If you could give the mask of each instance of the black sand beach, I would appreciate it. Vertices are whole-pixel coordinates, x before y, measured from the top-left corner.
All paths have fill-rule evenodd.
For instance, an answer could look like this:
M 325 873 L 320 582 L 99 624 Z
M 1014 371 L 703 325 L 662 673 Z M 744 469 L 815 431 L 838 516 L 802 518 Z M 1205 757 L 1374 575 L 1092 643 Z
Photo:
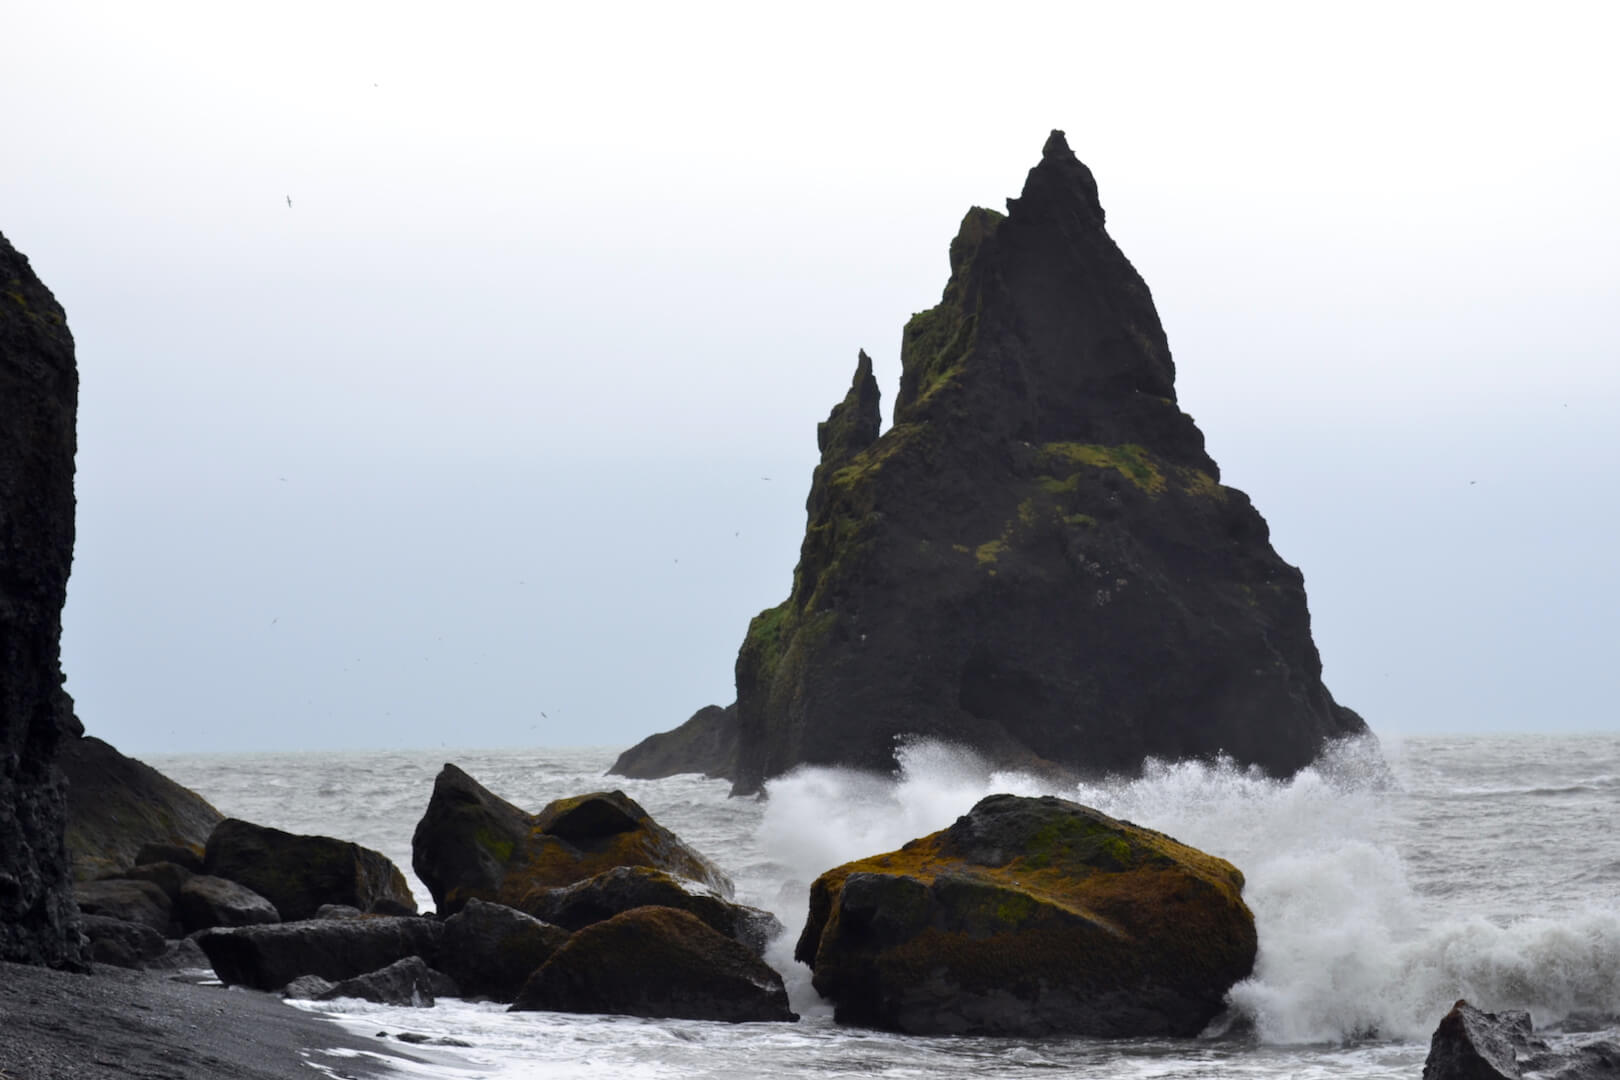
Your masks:
M 359 1038 L 330 1022 L 262 993 L 175 980 L 169 973 L 131 971 L 98 965 L 89 976 L 0 962 L 0 1080 L 123 1078 L 174 1080 L 226 1077 L 236 1080 L 290 1080 L 321 1075 L 356 1079 L 388 1075 L 388 1058 L 431 1061 L 433 1052 L 415 1052 L 388 1040 Z

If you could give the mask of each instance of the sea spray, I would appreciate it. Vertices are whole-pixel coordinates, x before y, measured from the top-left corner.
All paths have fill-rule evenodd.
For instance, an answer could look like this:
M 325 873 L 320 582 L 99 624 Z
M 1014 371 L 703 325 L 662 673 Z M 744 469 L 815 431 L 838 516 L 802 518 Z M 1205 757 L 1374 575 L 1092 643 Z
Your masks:
M 1025 774 L 997 772 L 969 752 L 934 742 L 918 741 L 901 748 L 895 779 L 839 769 L 805 768 L 772 782 L 758 840 L 784 869 L 777 913 L 790 928 L 802 923 L 803 899 L 814 876 L 846 861 L 898 848 L 907 841 L 947 826 L 986 794 L 1058 794 L 1153 829 L 1232 861 L 1247 875 L 1245 898 L 1255 914 L 1261 947 L 1254 975 L 1233 989 L 1229 1002 L 1269 1044 L 1309 1044 L 1371 1038 L 1423 1039 L 1455 997 L 1467 995 L 1497 1008 L 1526 1008 L 1544 1025 L 1575 1012 L 1620 1015 L 1620 914 L 1601 908 L 1556 922 L 1528 916 L 1500 926 L 1480 915 L 1481 903 L 1454 888 L 1443 903 L 1417 893 L 1397 844 L 1398 782 L 1372 739 L 1334 745 L 1315 766 L 1282 780 L 1224 762 L 1148 762 L 1142 776 L 1068 786 Z M 796 1008 L 815 1008 L 802 967 L 788 976 Z M 771 957 L 780 969 L 788 962 L 791 948 Z

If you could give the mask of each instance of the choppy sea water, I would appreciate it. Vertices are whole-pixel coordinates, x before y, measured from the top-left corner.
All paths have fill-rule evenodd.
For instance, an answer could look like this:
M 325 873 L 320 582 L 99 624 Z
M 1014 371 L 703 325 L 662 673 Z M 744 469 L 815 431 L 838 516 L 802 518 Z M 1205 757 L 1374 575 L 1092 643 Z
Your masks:
M 432 899 L 410 872 L 410 841 L 441 763 L 452 760 L 501 797 L 532 811 L 561 796 L 618 787 L 734 876 L 740 901 L 775 911 L 788 929 L 767 958 L 783 973 L 801 1023 L 736 1025 L 503 1011 L 501 1006 L 444 1001 L 431 1010 L 342 1002 L 318 1007 L 361 1034 L 412 1032 L 471 1043 L 419 1075 L 446 1077 L 1083 1077 L 1418 1077 L 1436 1021 L 1459 996 L 1487 1009 L 1527 1008 L 1543 1031 L 1620 1033 L 1620 735 L 1427 738 L 1346 743 L 1291 780 L 1272 780 L 1231 767 L 1195 763 L 1155 766 L 1142 778 L 1061 788 L 1026 775 L 990 771 L 968 754 L 932 744 L 910 746 L 895 780 L 839 770 L 810 769 L 771 783 L 767 801 L 727 798 L 728 784 L 689 776 L 649 782 L 602 777 L 615 751 L 568 749 L 154 756 L 146 760 L 230 815 L 296 832 L 334 835 L 382 851 L 402 867 L 424 909 Z M 805 916 L 808 885 L 822 870 L 945 827 L 981 797 L 994 792 L 1061 795 L 1158 830 L 1230 860 L 1244 871 L 1260 942 L 1256 972 L 1231 992 L 1229 1022 L 1195 1040 L 919 1038 L 838 1027 L 790 953 Z

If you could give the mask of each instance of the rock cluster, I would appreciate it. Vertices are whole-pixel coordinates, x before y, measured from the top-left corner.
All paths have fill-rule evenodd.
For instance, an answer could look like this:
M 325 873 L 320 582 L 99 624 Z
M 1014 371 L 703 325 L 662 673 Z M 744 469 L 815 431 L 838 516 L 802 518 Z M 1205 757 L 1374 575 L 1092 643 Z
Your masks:
M 0 960 L 73 967 L 81 963 L 81 940 L 64 840 L 65 798 L 57 762 L 60 743 L 83 733 L 64 687 L 60 659 L 61 619 L 75 536 L 74 468 L 78 382 L 73 343 L 62 308 L 32 270 L 27 259 L 0 234 Z
M 902 333 L 901 382 L 891 428 L 879 435 L 878 389 L 863 353 L 848 394 L 817 432 L 821 453 L 807 502 L 808 522 L 789 598 L 752 620 L 737 658 L 735 718 L 709 716 L 723 730 L 667 746 L 659 770 L 716 772 L 710 749 L 734 739 L 736 757 L 724 771 L 740 795 L 802 763 L 892 770 L 897 736 L 929 735 L 972 748 L 998 764 L 1133 773 L 1147 756 L 1175 759 L 1221 755 L 1283 775 L 1310 763 L 1329 739 L 1366 730 L 1362 719 L 1336 703 L 1321 681 L 1301 574 L 1272 550 L 1266 524 L 1242 492 L 1224 485 L 1195 423 L 1177 405 L 1171 354 L 1147 286 L 1107 234 L 1093 176 L 1055 131 L 1008 212 L 970 209 L 950 247 L 950 277 L 939 305 L 913 316 Z M 682 742 L 699 753 L 684 765 L 670 758 Z M 637 747 L 622 767 L 637 768 L 650 751 Z
M 1603 1039 L 1569 1044 L 1555 1050 L 1547 1041 L 1534 1035 L 1530 1014 L 1522 1011 L 1487 1012 L 1459 999 L 1437 1026 L 1422 1073 L 1422 1080 L 1518 1080 L 1528 1075 L 1548 1080 L 1595 1080 L 1620 1076 L 1620 1045 Z
M 203 798 L 144 763 L 124 755 L 101 739 L 88 736 L 64 741 L 61 762 L 68 786 L 67 842 L 76 882 L 127 870 L 138 863 L 176 860 L 173 855 L 163 859 L 142 857 L 143 850 L 160 846 L 187 851 L 198 857 L 223 815 Z

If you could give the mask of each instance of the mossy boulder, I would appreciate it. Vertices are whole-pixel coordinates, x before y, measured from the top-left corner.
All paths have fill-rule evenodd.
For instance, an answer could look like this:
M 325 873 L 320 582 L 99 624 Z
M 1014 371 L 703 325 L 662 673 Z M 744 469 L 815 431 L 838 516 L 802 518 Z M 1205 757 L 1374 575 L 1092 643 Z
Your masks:
M 535 1010 L 742 1022 L 798 1020 L 790 1008 L 780 975 L 747 948 L 688 912 L 662 907 L 639 907 L 579 930 L 529 979 L 511 1008 L 515 1011 Z
M 949 828 L 909 843 L 897 851 L 853 862 L 824 873 L 812 886 L 809 916 L 795 955 L 814 970 L 814 987 L 834 1003 L 838 1021 L 917 1034 L 1086 1035 L 1111 1037 L 1196 1034 L 1221 1010 L 1227 989 L 1251 972 L 1257 950 L 1254 919 L 1242 899 L 1243 876 L 1232 864 L 1159 834 L 1066 800 L 998 795 L 984 799 Z
M 332 837 L 295 834 L 228 818 L 217 825 L 208 839 L 203 862 L 209 874 L 235 881 L 270 901 L 286 922 L 310 918 L 325 904 L 348 904 L 367 912 L 398 915 L 416 913 L 416 904 L 402 873 L 384 854 Z
M 451 915 L 473 897 L 527 910 L 529 896 L 574 883 L 619 866 L 647 866 L 698 882 L 729 898 L 733 884 L 717 867 L 651 818 L 644 809 L 621 792 L 598 792 L 556 800 L 532 815 L 499 798 L 454 765 L 446 764 L 437 778 L 429 805 L 413 836 L 413 869 L 429 889 L 441 915 Z
M 728 900 L 707 889 L 648 866 L 617 867 L 567 887 L 531 893 L 525 902 L 527 911 L 538 919 L 574 931 L 637 907 L 658 906 L 674 908 L 692 913 L 714 929 L 742 943 L 757 955 L 762 955 L 769 942 L 784 930 L 773 914 Z

